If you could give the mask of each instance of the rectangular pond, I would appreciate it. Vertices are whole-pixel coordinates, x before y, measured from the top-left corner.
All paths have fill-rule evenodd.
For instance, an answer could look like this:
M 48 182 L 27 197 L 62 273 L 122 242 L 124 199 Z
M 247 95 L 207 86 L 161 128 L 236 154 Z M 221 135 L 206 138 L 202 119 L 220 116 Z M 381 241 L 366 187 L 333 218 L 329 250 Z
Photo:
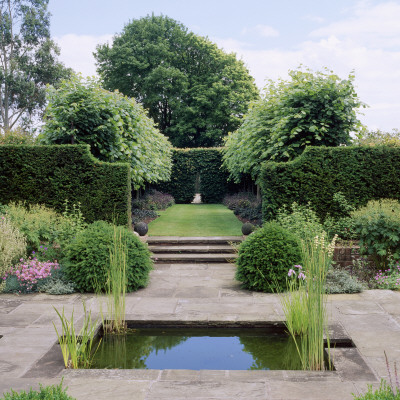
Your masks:
M 301 365 L 294 341 L 282 330 L 253 327 L 249 328 L 193 327 L 175 327 L 145 327 L 131 328 L 126 335 L 104 335 L 94 358 L 92 368 L 97 369 L 181 369 L 200 370 L 204 369 L 215 370 L 301 370 Z

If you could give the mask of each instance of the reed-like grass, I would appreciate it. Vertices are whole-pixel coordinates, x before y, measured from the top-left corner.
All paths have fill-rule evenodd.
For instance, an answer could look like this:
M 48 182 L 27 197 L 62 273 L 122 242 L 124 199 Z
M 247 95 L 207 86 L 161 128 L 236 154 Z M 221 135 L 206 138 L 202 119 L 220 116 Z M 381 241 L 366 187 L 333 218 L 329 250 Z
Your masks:
M 293 269 L 287 284 L 287 292 L 281 295 L 281 303 L 285 317 L 285 323 L 289 332 L 294 336 L 305 334 L 308 326 L 307 294 L 304 279 L 298 276 L 301 272 L 300 267 L 297 271 Z
M 126 300 L 127 278 L 126 274 L 127 260 L 127 249 L 126 242 L 123 231 L 114 226 L 114 233 L 112 246 L 110 250 L 110 261 L 108 277 L 106 288 L 107 300 L 107 319 L 102 314 L 103 324 L 103 329 L 105 333 L 122 333 L 126 331 L 125 313 L 126 311 Z
M 87 311 L 85 303 L 83 303 L 84 314 L 83 319 L 83 325 L 79 332 L 76 331 L 74 320 L 74 310 L 69 320 L 65 315 L 63 307 L 62 312 L 53 307 L 61 321 L 62 328 L 61 335 L 59 332 L 53 321 L 53 323 L 61 348 L 65 367 L 74 369 L 81 368 L 89 368 L 93 357 L 96 351 L 93 351 L 93 342 L 97 326 L 97 320 L 92 323 L 91 311 Z
M 330 346 L 329 337 L 327 326 L 326 303 L 325 285 L 327 272 L 331 262 L 336 238 L 330 243 L 325 243 L 325 235 L 314 237 L 314 240 L 304 240 L 301 247 L 303 264 L 302 269 L 305 275 L 304 284 L 299 285 L 298 283 L 289 285 L 289 293 L 282 297 L 282 304 L 286 319 L 286 325 L 296 344 L 304 370 L 321 370 L 325 369 L 325 356 L 324 333 L 327 341 L 328 354 Z M 328 368 L 331 368 L 329 359 L 329 364 Z

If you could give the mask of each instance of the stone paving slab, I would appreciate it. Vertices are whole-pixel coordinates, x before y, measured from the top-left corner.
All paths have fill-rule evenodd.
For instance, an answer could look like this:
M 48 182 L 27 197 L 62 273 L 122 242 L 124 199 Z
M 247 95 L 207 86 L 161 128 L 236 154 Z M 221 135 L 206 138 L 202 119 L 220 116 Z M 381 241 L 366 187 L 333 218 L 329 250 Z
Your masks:
M 370 376 L 360 375 L 355 365 L 353 375 L 333 372 L 277 371 L 214 371 L 134 370 L 130 371 L 64 370 L 53 378 L 44 374 L 36 364 L 56 342 L 53 323 L 60 324 L 52 305 L 60 309 L 64 306 L 67 317 L 73 310 L 78 321 L 82 316 L 82 300 L 97 316 L 102 302 L 105 306 L 105 299 L 92 295 L 75 294 L 67 296 L 51 296 L 40 294 L 18 296 L 0 293 L 0 343 L 0 393 L 10 388 L 21 389 L 37 388 L 39 382 L 46 384 L 60 383 L 62 375 L 69 394 L 79 399 L 126 399 L 131 398 L 148 400 L 161 399 L 227 400 L 238 399 L 293 399 L 328 399 L 335 400 L 352 399 L 351 392 L 365 391 L 368 383 L 378 384 L 380 377 L 387 377 L 384 350 L 391 361 L 400 361 L 400 292 L 371 290 L 352 295 L 329 295 L 329 315 L 332 321 L 339 321 L 358 347 L 359 355 L 372 372 Z M 235 266 L 229 263 L 219 264 L 210 263 L 188 264 L 157 264 L 152 272 L 149 287 L 127 295 L 127 319 L 146 321 L 224 321 L 231 322 L 282 321 L 283 317 L 279 295 L 249 292 L 240 288 L 240 284 L 234 280 Z

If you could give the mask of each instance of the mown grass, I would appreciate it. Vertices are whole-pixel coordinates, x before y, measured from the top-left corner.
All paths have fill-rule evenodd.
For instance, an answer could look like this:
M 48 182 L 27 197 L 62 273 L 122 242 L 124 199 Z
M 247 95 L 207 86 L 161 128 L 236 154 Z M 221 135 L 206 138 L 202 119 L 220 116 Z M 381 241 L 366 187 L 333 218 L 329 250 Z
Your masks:
M 228 208 L 221 204 L 186 204 L 182 205 L 175 205 L 160 213 L 160 217 L 153 221 L 149 225 L 149 236 L 232 236 L 241 235 L 241 228 L 242 224 Z

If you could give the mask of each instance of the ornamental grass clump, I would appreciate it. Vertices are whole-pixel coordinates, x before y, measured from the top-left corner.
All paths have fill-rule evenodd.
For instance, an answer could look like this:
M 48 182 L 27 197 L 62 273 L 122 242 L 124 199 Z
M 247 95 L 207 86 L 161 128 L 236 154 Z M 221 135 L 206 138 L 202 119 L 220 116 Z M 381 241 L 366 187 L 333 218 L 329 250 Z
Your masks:
M 126 243 L 126 237 L 121 230 L 117 230 L 114 225 L 114 231 L 113 242 L 110 251 L 110 266 L 108 274 L 108 278 L 106 283 L 107 303 L 107 321 L 102 314 L 103 326 L 104 333 L 112 332 L 117 333 L 121 333 L 126 330 L 125 313 L 127 282 L 127 277 L 126 273 L 127 265 L 127 255 L 128 249 Z
M 304 283 L 289 286 L 289 295 L 283 297 L 282 303 L 287 323 L 286 323 L 288 330 L 295 342 L 302 364 L 303 370 L 321 370 L 325 369 L 324 344 L 324 333 L 327 339 L 328 353 L 329 351 L 329 337 L 327 327 L 326 302 L 325 286 L 327 273 L 331 263 L 336 239 L 336 235 L 331 243 L 326 243 L 324 232 L 321 236 L 317 236 L 312 240 L 303 240 L 301 244 L 301 249 L 303 264 L 301 269 L 298 267 L 303 279 Z M 297 321 L 303 322 L 305 326 L 301 327 L 294 323 Z M 288 272 L 293 276 L 294 269 Z
M 69 320 L 65 315 L 63 306 L 62 312 L 61 312 L 54 308 L 61 322 L 62 329 L 60 334 L 54 322 L 53 323 L 61 349 L 63 357 L 65 368 L 70 368 L 74 369 L 81 368 L 89 368 L 92 362 L 92 360 L 100 344 L 101 340 L 98 343 L 97 348 L 93 351 L 94 338 L 97 331 L 97 320 L 92 323 L 91 311 L 87 311 L 85 303 L 83 303 L 84 316 L 83 317 L 83 324 L 80 331 L 76 331 L 74 319 L 74 309 Z
M 27 248 L 26 240 L 24 236 L 19 230 L 18 228 L 14 226 L 10 219 L 3 215 L 4 216 L 0 216 L 0 278 L 2 278 L 10 268 L 17 260 L 26 255 L 26 246 Z M 3 285 L 0 279 L 0 290 Z
M 306 333 L 308 326 L 307 293 L 305 283 L 306 276 L 303 271 L 301 265 L 295 265 L 293 269 L 289 269 L 287 285 L 288 289 L 287 293 L 283 294 L 281 298 L 281 302 L 286 321 L 285 322 L 287 329 L 291 334 L 297 336 Z

